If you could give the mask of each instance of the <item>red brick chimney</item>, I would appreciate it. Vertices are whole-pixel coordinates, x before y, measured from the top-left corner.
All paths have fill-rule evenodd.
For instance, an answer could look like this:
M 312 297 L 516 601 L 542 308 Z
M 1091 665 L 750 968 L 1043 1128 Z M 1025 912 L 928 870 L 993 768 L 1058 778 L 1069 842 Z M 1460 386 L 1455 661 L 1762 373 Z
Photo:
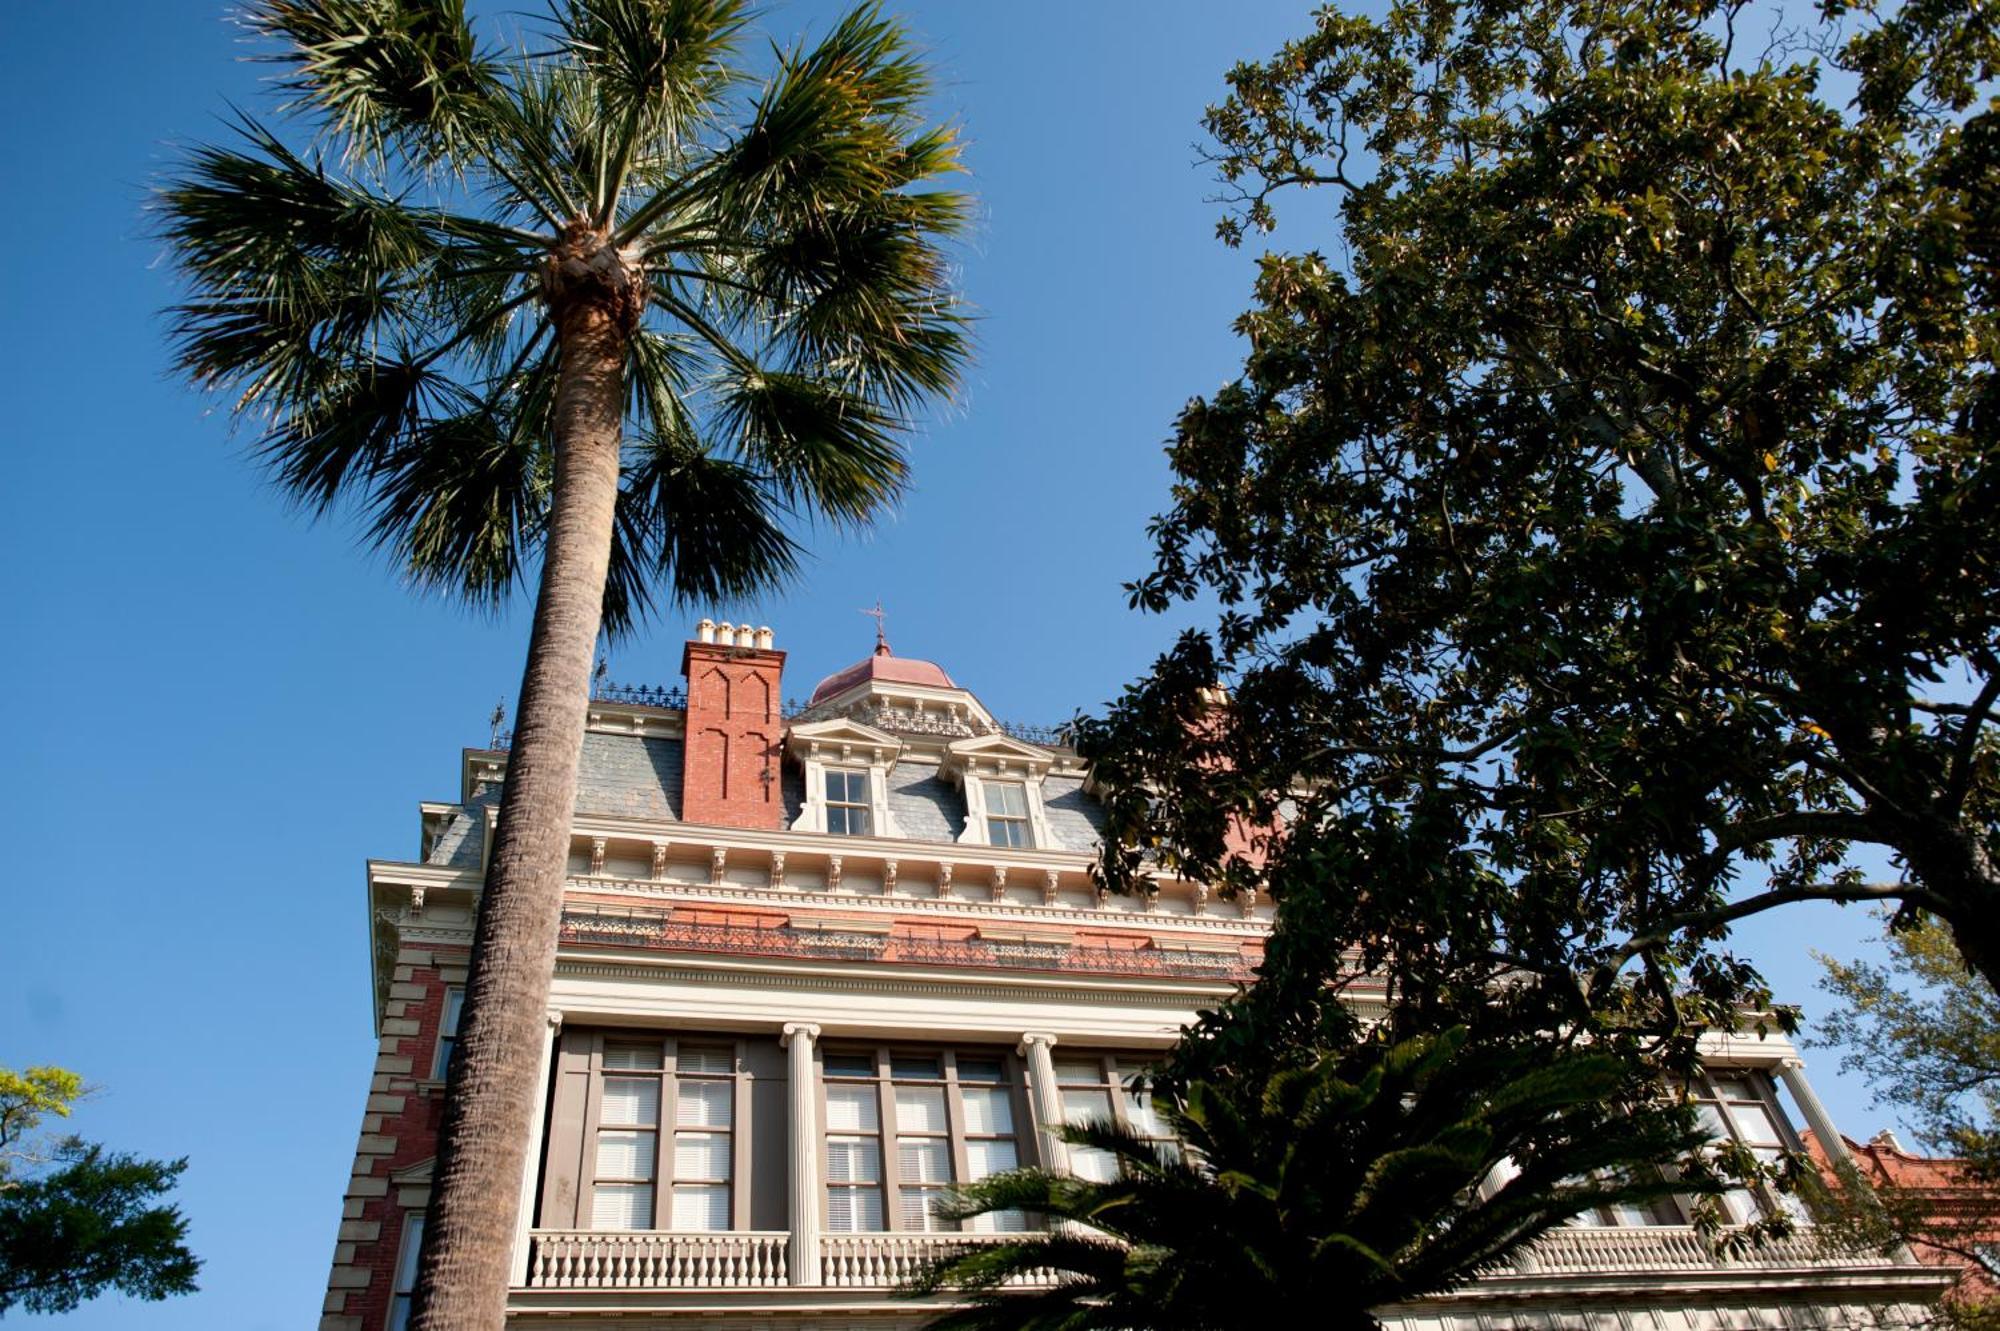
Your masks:
M 683 821 L 762 829 L 782 827 L 781 770 L 781 680 L 785 653 L 772 649 L 772 631 L 703 620 L 697 626 L 697 637 L 686 644 L 683 663 L 687 697 L 681 817 Z

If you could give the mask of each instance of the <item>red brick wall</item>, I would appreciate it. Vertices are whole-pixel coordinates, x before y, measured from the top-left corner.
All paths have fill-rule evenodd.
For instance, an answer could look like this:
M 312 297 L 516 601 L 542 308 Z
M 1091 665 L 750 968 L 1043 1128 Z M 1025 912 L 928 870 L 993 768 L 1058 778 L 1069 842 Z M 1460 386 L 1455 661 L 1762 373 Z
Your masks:
M 783 822 L 780 772 L 782 731 L 781 711 L 783 652 L 688 642 L 683 667 L 688 682 L 681 817 L 683 821 L 762 829 L 779 829 Z
M 327 1331 L 381 1331 L 387 1324 L 403 1227 L 409 1215 L 421 1212 L 403 1204 L 419 1200 L 427 1185 L 423 1178 L 398 1181 L 397 1175 L 429 1161 L 434 1155 L 442 1090 L 431 1078 L 447 990 L 461 983 L 467 954 L 461 949 L 405 949 L 398 959 L 383 1017 L 383 1029 L 348 1196 L 345 1201 L 333 1276 L 321 1325 Z

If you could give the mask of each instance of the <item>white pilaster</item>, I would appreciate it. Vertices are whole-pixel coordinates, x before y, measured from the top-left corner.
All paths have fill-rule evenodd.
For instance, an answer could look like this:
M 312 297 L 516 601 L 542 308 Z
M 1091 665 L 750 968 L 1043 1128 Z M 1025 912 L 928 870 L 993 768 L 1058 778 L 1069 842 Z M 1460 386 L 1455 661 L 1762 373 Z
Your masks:
M 813 1049 L 821 1028 L 811 1023 L 789 1023 L 784 1026 L 781 1041 L 788 1050 L 789 1138 L 790 1143 L 789 1188 L 790 1233 L 788 1259 L 790 1285 L 821 1285 L 820 1267 L 821 1187 L 819 1164 L 820 1137 L 817 1111 L 818 1095 Z
M 532 1114 L 528 1151 L 521 1180 L 510 1279 L 510 1284 L 517 1288 L 526 1286 L 531 1253 L 531 1234 L 535 1220 L 533 1212 L 538 1169 L 543 1155 L 549 1080 L 554 1048 L 562 1023 L 562 1013 L 550 1012 L 547 1016 L 547 1030 L 539 1054 L 539 1068 L 535 1084 L 537 1088 Z
M 1040 1143 L 1045 1167 L 1053 1172 L 1068 1173 L 1070 1168 L 1066 1145 L 1055 1132 L 1066 1121 L 1056 1081 L 1050 1051 L 1058 1040 L 1053 1034 L 1030 1032 L 1022 1035 L 1017 1051 L 1026 1058 L 1029 1089 L 1037 1121 L 1041 1129 Z

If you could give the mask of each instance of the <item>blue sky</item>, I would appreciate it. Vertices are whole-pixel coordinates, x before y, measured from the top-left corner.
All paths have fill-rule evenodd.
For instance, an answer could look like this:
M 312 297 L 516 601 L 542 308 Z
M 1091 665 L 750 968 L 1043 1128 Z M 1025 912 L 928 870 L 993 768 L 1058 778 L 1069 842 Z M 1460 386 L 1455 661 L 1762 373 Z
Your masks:
M 141 211 L 176 142 L 219 135 L 225 100 L 256 104 L 260 70 L 211 0 L 90 5 L 21 0 L 0 9 L 0 186 L 8 263 L 0 266 L 1 600 L 8 628 L 0 658 L 0 825 L 7 907 L 0 939 L 0 1063 L 62 1062 L 104 1087 L 74 1126 L 121 1148 L 192 1159 L 181 1193 L 206 1270 L 200 1296 L 153 1306 L 106 1298 L 67 1319 L 72 1327 L 292 1328 L 316 1319 L 371 1062 L 362 861 L 415 855 L 418 800 L 453 796 L 459 747 L 484 741 L 488 711 L 517 687 L 525 617 L 485 619 L 412 595 L 341 526 L 304 523 L 264 486 L 221 410 L 170 379 L 160 310 L 173 291 Z M 1163 646 L 1175 625 L 1129 614 L 1120 585 L 1146 567 L 1145 521 L 1165 500 L 1164 440 L 1181 404 L 1225 380 L 1239 355 L 1229 324 L 1247 301 L 1251 259 L 1215 242 L 1209 179 L 1194 158 L 1199 116 L 1233 60 L 1263 56 L 1304 25 L 1305 3 L 918 3 L 899 5 L 943 74 L 940 110 L 963 124 L 982 218 L 963 255 L 963 285 L 982 312 L 979 359 L 960 402 L 918 444 L 914 485 L 898 513 L 862 538 L 824 539 L 790 595 L 717 613 L 774 626 L 793 693 L 868 651 L 873 625 L 855 612 L 881 598 L 898 653 L 936 658 L 1001 716 L 1048 723 L 1109 697 Z M 1815 1007 L 1808 947 L 1852 955 L 1873 933 L 1867 916 L 1827 909 L 1786 912 L 1739 934 L 1788 996 Z M 686 624 L 677 618 L 615 653 L 618 680 L 673 683 Z M 1881 1122 L 1821 1052 L 1811 1070 L 1837 1120 L 1858 1136 Z M 785 37 L 836 12 L 832 4 L 772 5 L 766 28 Z

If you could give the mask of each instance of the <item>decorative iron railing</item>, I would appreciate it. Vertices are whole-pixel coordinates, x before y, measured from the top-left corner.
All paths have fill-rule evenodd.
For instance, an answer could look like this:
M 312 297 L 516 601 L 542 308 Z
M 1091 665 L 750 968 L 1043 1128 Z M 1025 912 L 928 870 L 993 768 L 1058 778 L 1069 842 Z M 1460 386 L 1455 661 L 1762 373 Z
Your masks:
M 680 710 L 686 707 L 685 689 L 678 686 L 660 686 L 625 684 L 608 681 L 595 681 L 591 690 L 591 700 Z
M 678 917 L 670 911 L 571 905 L 563 910 L 560 941 L 571 944 L 826 960 L 865 961 L 957 969 L 1041 970 L 1100 975 L 1195 978 L 1234 982 L 1251 979 L 1250 965 L 1239 953 L 1213 953 L 1151 947 L 1124 948 L 868 933 L 794 927 L 781 918 L 756 924 L 721 923 Z
M 545 1289 L 590 1289 L 759 1288 L 789 1284 L 786 1232 L 539 1231 L 532 1233 L 527 1286 Z
M 938 735 L 957 738 L 976 736 L 981 730 L 944 714 L 893 708 L 878 708 L 855 714 L 855 719 L 893 732 Z M 592 684 L 591 699 L 596 701 L 679 710 L 686 708 L 686 694 L 683 686 L 632 684 L 599 679 Z M 1043 725 L 1000 720 L 994 723 L 1000 731 L 1024 742 L 1059 747 L 1069 744 L 1067 726 Z M 781 703 L 782 720 L 799 720 L 811 710 L 807 702 L 793 697 Z

